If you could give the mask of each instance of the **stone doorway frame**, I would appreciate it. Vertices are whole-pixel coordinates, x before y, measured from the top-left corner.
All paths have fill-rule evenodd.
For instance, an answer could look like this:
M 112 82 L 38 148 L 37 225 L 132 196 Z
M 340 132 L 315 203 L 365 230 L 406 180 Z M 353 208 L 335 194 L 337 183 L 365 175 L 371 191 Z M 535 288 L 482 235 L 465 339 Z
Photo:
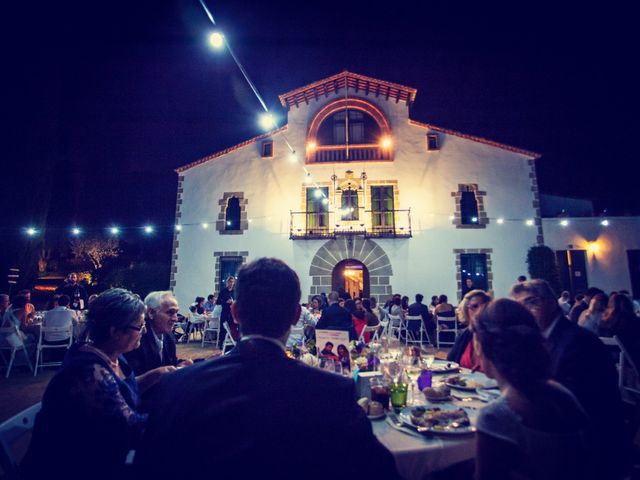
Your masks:
M 325 242 L 318 250 L 312 259 L 309 274 L 311 278 L 311 283 L 309 299 L 313 296 L 324 292 L 328 294 L 331 290 L 333 270 L 340 261 L 352 259 L 363 263 L 369 272 L 370 297 L 379 302 L 392 295 L 391 279 L 393 271 L 389 258 L 383 248 L 373 240 L 360 237 L 339 237 L 339 238 Z

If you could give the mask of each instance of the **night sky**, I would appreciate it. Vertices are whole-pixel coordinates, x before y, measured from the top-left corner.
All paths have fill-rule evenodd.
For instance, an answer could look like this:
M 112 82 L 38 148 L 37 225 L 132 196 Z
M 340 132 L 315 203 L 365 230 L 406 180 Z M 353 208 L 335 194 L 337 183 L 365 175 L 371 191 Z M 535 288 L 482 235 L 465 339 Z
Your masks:
M 249 2 L 209 0 L 208 6 L 270 108 L 284 120 L 277 95 L 345 70 L 418 88 L 417 99 L 410 112 L 413 119 L 539 152 L 538 173 L 542 192 L 592 198 L 598 212 L 607 207 L 610 214 L 640 213 L 640 203 L 635 199 L 638 177 L 628 174 L 635 161 L 631 111 L 637 101 L 637 31 L 632 13 L 610 1 L 597 8 L 572 9 L 539 2 L 512 2 L 506 6 L 476 1 L 472 6 L 458 2 Z M 50 233 L 73 224 L 101 228 L 113 223 L 135 227 L 148 222 L 168 226 L 173 223 L 177 177 L 175 168 L 261 133 L 255 119 L 261 108 L 228 54 L 210 50 L 206 40 L 211 26 L 197 1 L 112 1 L 18 2 L 2 9 L 7 27 L 3 32 L 3 103 L 5 115 L 3 151 L 2 240 L 11 243 L 23 226 L 48 224 Z

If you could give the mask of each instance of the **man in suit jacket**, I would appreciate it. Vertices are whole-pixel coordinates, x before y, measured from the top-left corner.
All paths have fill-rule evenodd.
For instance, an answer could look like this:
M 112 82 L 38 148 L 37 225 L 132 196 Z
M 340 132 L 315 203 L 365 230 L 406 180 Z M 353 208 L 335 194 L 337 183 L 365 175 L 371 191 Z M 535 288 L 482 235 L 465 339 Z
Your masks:
M 559 306 L 552 290 L 545 280 L 536 279 L 514 285 L 511 291 L 512 298 L 527 307 L 535 317 L 544 337 L 547 339 L 551 356 L 552 377 L 571 391 L 585 410 L 591 421 L 595 438 L 601 458 L 597 459 L 601 469 L 599 478 L 617 479 L 623 478 L 628 466 L 628 454 L 629 442 L 625 436 L 621 397 L 617 382 L 617 375 L 614 364 L 603 343 L 591 332 L 567 320 Z
M 392 456 L 377 440 L 363 410 L 356 403 L 354 381 L 310 366 L 286 357 L 284 346 L 291 328 L 299 320 L 301 292 L 297 274 L 280 260 L 263 258 L 242 267 L 238 275 L 236 301 L 231 307 L 234 320 L 240 324 L 241 338 L 236 347 L 227 355 L 200 363 L 167 376 L 156 389 L 145 434 L 135 456 L 135 467 L 141 478 L 172 479 L 230 478 L 235 479 L 265 478 L 290 479 L 362 478 L 371 479 L 398 479 Z M 164 460 L 158 455 L 177 441 L 184 441 L 185 461 Z
M 329 306 L 323 310 L 320 319 L 316 325 L 316 330 L 337 330 L 348 331 L 349 333 L 350 340 L 356 339 L 357 337 L 351 315 L 349 312 L 338 304 L 340 297 L 338 292 L 333 291 L 328 294 L 328 300 Z
M 137 377 L 160 366 L 186 366 L 193 363 L 190 359 L 181 361 L 177 360 L 175 339 L 172 333 L 173 326 L 177 320 L 177 316 L 179 308 L 177 301 L 171 291 L 156 291 L 148 294 L 144 301 L 147 308 L 146 313 L 146 321 L 147 329 L 141 338 L 139 348 L 125 354 L 126 359 Z

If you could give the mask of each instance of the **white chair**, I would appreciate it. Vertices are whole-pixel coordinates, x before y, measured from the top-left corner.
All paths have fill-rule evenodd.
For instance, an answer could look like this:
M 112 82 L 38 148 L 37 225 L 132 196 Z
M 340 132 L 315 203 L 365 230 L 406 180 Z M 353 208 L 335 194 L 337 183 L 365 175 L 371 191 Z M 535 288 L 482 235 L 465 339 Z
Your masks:
M 458 333 L 458 329 L 457 318 L 454 316 L 440 316 L 436 315 L 435 319 L 436 325 L 436 345 L 439 350 L 441 345 L 449 345 L 453 346 Z M 445 340 L 441 340 L 444 333 Z
M 43 350 L 52 349 L 63 349 L 67 350 L 73 344 L 73 324 L 69 324 L 69 326 L 57 327 L 47 327 L 41 326 L 38 343 L 36 349 L 36 359 L 35 363 L 34 376 L 36 376 L 38 371 L 38 367 L 43 368 L 43 367 L 58 366 L 62 365 L 62 360 L 58 361 L 50 361 L 45 363 Z M 62 337 L 67 336 L 67 342 L 59 345 L 52 345 L 44 343 L 48 333 L 55 337 Z
M 287 346 L 291 346 L 295 345 L 299 342 L 304 340 L 304 325 L 302 321 L 299 321 L 291 330 L 287 342 Z
M 222 354 L 224 355 L 226 352 L 226 348 L 229 347 L 235 347 L 236 343 L 231 333 L 230 328 L 227 322 L 223 322 L 225 323 L 223 325 L 226 332 L 225 335 L 222 347 Z
M 623 393 L 631 394 L 640 403 L 640 390 L 629 384 L 629 380 L 626 375 L 631 372 L 633 381 L 637 382 L 640 378 L 640 372 L 637 367 L 636 363 L 628 351 L 625 345 L 619 336 L 615 335 L 613 340 L 620 350 L 620 358 L 618 367 L 619 369 L 619 387 Z
M 389 314 L 388 317 L 389 317 L 387 329 L 387 338 L 390 338 L 392 336 L 397 336 L 399 339 L 403 328 L 403 322 L 402 318 L 398 315 L 393 315 Z
M 35 422 L 35 418 L 41 407 L 41 403 L 37 403 L 19 413 L 0 424 L 0 469 L 4 474 L 3 478 L 10 479 L 20 479 L 18 466 L 19 460 L 14 456 L 14 451 L 20 449 L 13 447 L 18 447 L 23 441 L 28 439 L 27 435 L 31 433 Z
M 15 358 L 17 352 L 20 350 L 24 353 L 25 358 L 30 369 L 33 373 L 33 368 L 21 333 L 16 325 L 13 326 L 0 328 L 0 354 L 7 367 L 5 378 L 9 377 Z M 7 362 L 1 351 L 6 350 L 11 352 L 9 361 Z
M 377 341 L 380 339 L 379 332 L 381 328 L 381 322 L 376 325 L 370 326 L 365 326 L 361 332 L 359 338 L 359 342 L 365 342 L 365 334 L 368 333 L 372 333 L 372 334 L 368 343 Z M 384 329 L 383 332 L 384 335 Z
M 186 335 L 186 343 L 189 343 L 191 335 L 192 333 L 195 341 L 195 333 L 200 332 L 203 336 L 203 327 L 207 318 L 203 315 L 194 314 L 193 312 L 187 311 L 186 317 L 186 322 L 184 322 L 184 325 L 181 325 Z
M 417 344 L 421 346 L 424 341 L 425 336 L 428 344 L 432 344 L 424 325 L 423 319 L 421 315 L 413 316 L 405 316 L 405 346 L 412 344 Z M 418 328 L 411 329 L 410 326 L 418 324 Z
M 204 347 L 205 343 L 213 343 L 215 346 L 221 333 L 220 324 L 220 318 L 215 317 L 208 320 L 205 324 L 204 329 L 202 333 L 202 342 L 201 346 Z M 206 340 L 209 335 L 210 340 Z

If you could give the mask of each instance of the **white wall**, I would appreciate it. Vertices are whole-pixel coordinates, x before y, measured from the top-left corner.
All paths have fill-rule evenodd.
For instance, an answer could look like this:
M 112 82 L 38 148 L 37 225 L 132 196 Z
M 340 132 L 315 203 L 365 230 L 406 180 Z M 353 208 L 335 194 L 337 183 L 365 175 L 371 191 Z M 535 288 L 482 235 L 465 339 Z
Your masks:
M 568 218 L 569 226 L 565 227 L 560 225 L 560 219 L 543 219 L 543 227 L 546 245 L 555 250 L 565 250 L 569 248 L 587 250 L 587 276 L 589 285 L 597 287 L 607 291 L 627 290 L 631 293 L 631 282 L 627 254 L 627 250 L 640 249 L 640 217 L 614 217 L 608 219 L 610 223 L 607 227 L 600 225 L 602 218 Z
M 418 292 L 428 295 L 444 293 L 455 300 L 457 291 L 454 248 L 492 248 L 493 285 L 496 295 L 505 295 L 517 276 L 526 273 L 525 254 L 536 239 L 536 227 L 526 227 L 522 219 L 534 217 L 529 161 L 530 157 L 456 136 L 440 134 L 442 149 L 437 152 L 427 152 L 425 142 L 426 128 L 408 123 L 408 109 L 404 102 L 387 101 L 372 94 L 367 99 L 380 107 L 390 121 L 396 155 L 393 162 L 345 163 L 306 166 L 318 182 L 328 182 L 333 172 L 340 178 L 348 168 L 354 170 L 357 177 L 364 167 L 369 180 L 397 180 L 400 195 L 398 208 L 411 208 L 413 239 L 374 239 L 389 256 L 394 273 L 391 282 L 394 291 L 412 296 Z M 274 159 L 260 158 L 260 141 L 182 172 L 184 176 L 180 224 L 185 225 L 179 234 L 179 242 L 175 292 L 182 306 L 190 303 L 196 295 L 204 296 L 214 289 L 214 251 L 249 251 L 249 260 L 268 255 L 281 258 L 295 268 L 301 278 L 303 295 L 308 295 L 310 285 L 309 272 L 310 262 L 323 241 L 315 240 L 289 240 L 289 212 L 300 210 L 307 124 L 325 103 L 345 96 L 342 90 L 339 95 L 331 95 L 290 110 L 288 127 L 283 133 L 296 150 L 302 154 L 299 163 L 292 162 L 281 133 L 274 136 Z M 491 223 L 484 229 L 456 229 L 450 220 L 456 206 L 450 192 L 458 191 L 458 183 L 477 183 L 480 190 L 486 191 L 485 207 Z M 248 202 L 249 229 L 242 235 L 220 235 L 214 227 L 220 208 L 218 201 L 225 192 L 242 191 Z M 203 221 L 212 224 L 207 231 L 198 226 Z M 497 216 L 507 219 L 502 226 L 494 222 Z

